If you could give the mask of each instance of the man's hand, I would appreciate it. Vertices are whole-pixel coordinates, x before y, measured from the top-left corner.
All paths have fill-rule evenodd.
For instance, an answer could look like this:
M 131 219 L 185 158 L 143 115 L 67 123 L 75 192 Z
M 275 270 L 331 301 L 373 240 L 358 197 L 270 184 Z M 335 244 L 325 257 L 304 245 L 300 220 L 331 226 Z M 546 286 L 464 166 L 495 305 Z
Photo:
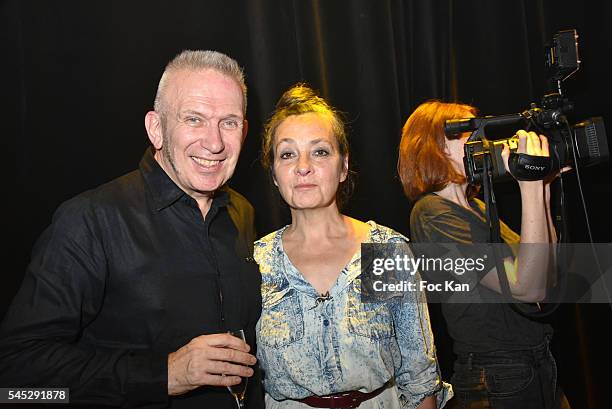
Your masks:
M 256 357 L 248 353 L 250 349 L 249 345 L 237 337 L 222 333 L 222 334 L 203 335 L 193 339 L 186 345 L 168 355 L 168 395 L 180 395 L 204 385 L 221 386 L 229 386 L 239 384 L 241 380 L 240 377 L 251 377 L 254 372 L 248 365 L 255 365 Z

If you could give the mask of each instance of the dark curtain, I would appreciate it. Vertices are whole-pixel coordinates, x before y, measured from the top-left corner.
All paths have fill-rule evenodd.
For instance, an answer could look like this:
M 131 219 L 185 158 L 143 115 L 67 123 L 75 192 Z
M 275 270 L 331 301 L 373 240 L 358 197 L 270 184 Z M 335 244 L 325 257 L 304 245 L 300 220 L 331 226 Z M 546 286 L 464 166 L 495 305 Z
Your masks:
M 478 106 L 482 114 L 491 115 L 520 112 L 541 99 L 544 92 L 543 48 L 557 30 L 576 28 L 580 36 L 581 70 L 563 86 L 576 106 L 569 118 L 575 122 L 591 116 L 603 116 L 612 134 L 612 109 L 608 100 L 612 87 L 607 61 L 612 53 L 612 7 L 608 1 L 527 0 L 503 1 L 469 0 L 363 0 L 137 1 L 87 1 L 7 0 L 0 2 L 3 100 L 1 128 L 4 151 L 11 154 L 5 175 L 15 174 L 16 186 L 6 184 L 4 199 L 7 207 L 4 220 L 6 263 L 3 283 L 2 314 L 19 284 L 36 238 L 49 223 L 54 209 L 67 198 L 134 169 L 148 144 L 142 116 L 151 108 L 157 83 L 166 62 L 184 48 L 215 49 L 233 56 L 245 68 L 249 90 L 249 134 L 232 185 L 250 199 L 257 211 L 259 234 L 265 234 L 288 222 L 289 214 L 258 162 L 261 127 L 283 90 L 300 80 L 309 83 L 346 114 L 349 125 L 353 166 L 358 173 L 358 186 L 345 212 L 362 220 L 372 219 L 407 234 L 410 203 L 403 195 L 396 173 L 397 148 L 403 123 L 418 104 L 432 98 L 463 101 Z M 574 408 L 606 408 L 605 389 L 610 378 L 608 350 L 601 331 L 610 325 L 612 316 L 609 304 L 591 305 L 563 305 L 551 319 L 556 329 L 555 347 L 563 386 Z M 566 203 L 572 242 L 584 242 L 590 239 L 580 196 L 584 195 L 594 242 L 612 242 L 606 207 L 612 192 L 610 163 L 581 170 L 582 194 L 573 173 L 566 178 Z M 507 184 L 496 187 L 502 217 L 514 228 L 519 229 L 519 195 L 515 185 Z M 434 306 L 431 311 L 441 363 L 446 377 L 450 376 L 451 354 L 444 328 Z

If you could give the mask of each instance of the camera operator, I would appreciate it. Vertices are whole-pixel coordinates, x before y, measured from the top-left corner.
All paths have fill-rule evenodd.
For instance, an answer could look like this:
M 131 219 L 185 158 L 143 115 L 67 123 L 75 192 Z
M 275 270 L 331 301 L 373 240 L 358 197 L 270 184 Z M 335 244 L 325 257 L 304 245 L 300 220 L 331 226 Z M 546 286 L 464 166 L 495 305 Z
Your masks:
M 556 365 L 549 348 L 552 326 L 525 316 L 504 301 L 493 257 L 489 257 L 485 269 L 477 276 L 475 290 L 485 295 L 489 302 L 471 303 L 443 303 L 441 307 L 456 356 L 452 382 L 456 397 L 449 402 L 450 407 L 489 408 L 570 408 L 557 382 Z M 474 197 L 477 191 L 467 184 L 463 160 L 465 143 L 470 133 L 446 137 L 444 130 L 445 120 L 474 117 L 477 112 L 476 108 L 463 104 L 428 101 L 417 108 L 404 125 L 399 150 L 398 171 L 405 193 L 414 204 L 410 217 L 411 238 L 418 243 L 488 243 L 490 226 L 486 223 L 484 203 Z M 537 310 L 545 295 L 551 254 L 549 245 L 523 245 L 527 243 L 554 243 L 556 239 L 549 206 L 550 190 L 549 181 L 518 181 L 521 194 L 521 237 L 501 222 L 501 237 L 506 244 L 520 244 L 518 252 L 507 249 L 503 262 L 513 298 L 523 301 L 525 308 Z M 517 132 L 519 139 L 518 152 L 536 156 L 549 156 L 547 137 L 522 130 Z M 502 154 L 506 168 L 510 151 L 506 145 Z M 425 278 L 431 281 L 442 278 L 437 273 L 435 277 L 423 272 Z

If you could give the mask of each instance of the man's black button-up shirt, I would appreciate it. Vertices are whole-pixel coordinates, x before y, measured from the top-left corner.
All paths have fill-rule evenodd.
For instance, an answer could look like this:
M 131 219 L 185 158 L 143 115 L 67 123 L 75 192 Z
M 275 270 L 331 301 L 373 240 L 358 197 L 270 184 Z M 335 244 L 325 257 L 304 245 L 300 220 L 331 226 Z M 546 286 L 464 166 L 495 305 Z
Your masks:
M 235 408 L 233 397 L 225 388 L 202 388 L 181 397 L 167 398 L 167 355 L 183 346 L 196 336 L 243 328 L 252 347 L 255 342 L 254 328 L 261 310 L 260 275 L 251 257 L 254 236 L 253 210 L 247 200 L 229 188 L 221 188 L 204 219 L 195 200 L 183 192 L 158 165 L 149 149 L 145 154 L 137 170 L 65 202 L 56 212 L 51 225 L 38 240 L 22 285 L 0 327 L 0 386 L 70 387 L 70 399 L 74 402 L 130 407 L 148 406 L 161 407 Z M 262 397 L 254 378 L 249 393 L 250 407 L 260 407 Z

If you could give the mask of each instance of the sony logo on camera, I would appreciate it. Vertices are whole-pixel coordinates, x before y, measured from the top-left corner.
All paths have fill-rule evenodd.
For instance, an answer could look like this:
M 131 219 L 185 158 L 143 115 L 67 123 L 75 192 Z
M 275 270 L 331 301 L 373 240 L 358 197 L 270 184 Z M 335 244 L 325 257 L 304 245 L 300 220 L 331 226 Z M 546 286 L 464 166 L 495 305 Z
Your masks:
M 531 170 L 536 170 L 540 171 L 545 169 L 545 167 L 543 166 L 538 166 L 526 164 L 527 165 L 524 165 L 525 168 Z

